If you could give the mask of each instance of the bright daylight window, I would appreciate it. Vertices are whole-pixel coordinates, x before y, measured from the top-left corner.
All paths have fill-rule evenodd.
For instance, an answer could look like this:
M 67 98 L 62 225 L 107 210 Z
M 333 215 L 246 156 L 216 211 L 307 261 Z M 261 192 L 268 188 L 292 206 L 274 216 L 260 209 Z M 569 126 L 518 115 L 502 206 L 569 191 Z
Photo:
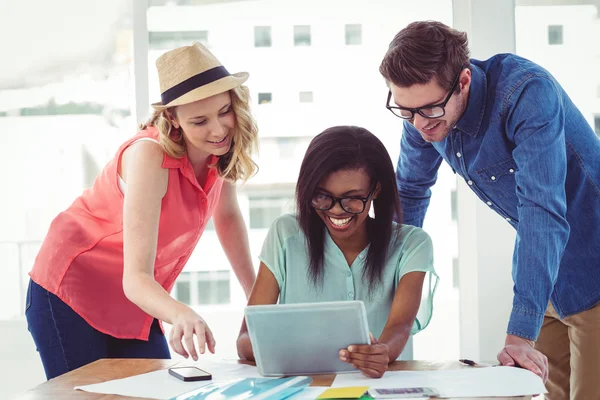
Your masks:
M 271 47 L 271 27 L 267 26 L 258 26 L 254 28 L 254 43 L 255 47 Z
M 300 25 L 298 26 L 294 26 L 294 46 L 311 46 L 311 27 L 308 25 Z
M 101 2 L 84 2 L 76 0 L 26 0 L 5 3 L 0 14 L 0 35 L 2 39 L 3 56 L 0 65 L 0 128 L 3 144 L 0 148 L 0 181 L 3 186 L 0 211 L 0 258 L 2 262 L 3 279 L 0 285 L 0 331 L 4 335 L 0 350 L 0 374 L 11 376 L 7 368 L 16 371 L 13 379 L 5 379 L 0 388 L 0 398 L 14 398 L 12 394 L 26 390 L 44 381 L 44 371 L 24 319 L 25 297 L 31 267 L 51 221 L 91 184 L 122 141 L 136 131 L 137 122 L 132 117 L 134 90 L 132 71 L 133 39 L 132 1 L 108 0 Z
M 259 93 L 258 96 L 258 104 L 268 104 L 272 103 L 272 93 Z
M 553 45 L 562 45 L 563 43 L 563 26 L 561 25 L 552 25 L 548 26 L 548 44 Z
M 358 45 L 362 44 L 362 26 L 359 24 L 347 24 L 345 27 L 345 41 L 346 45 Z

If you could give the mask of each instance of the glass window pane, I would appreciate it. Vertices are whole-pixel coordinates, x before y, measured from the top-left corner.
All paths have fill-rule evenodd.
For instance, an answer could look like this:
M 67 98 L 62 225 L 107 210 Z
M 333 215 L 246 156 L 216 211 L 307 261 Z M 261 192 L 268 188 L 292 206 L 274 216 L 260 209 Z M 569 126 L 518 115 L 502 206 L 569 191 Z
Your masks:
M 271 26 L 255 26 L 254 29 L 254 41 L 255 47 L 271 47 Z
M 187 305 L 191 305 L 190 300 L 191 302 L 190 287 L 190 281 L 188 280 L 178 280 L 176 283 L 176 299 L 181 302 Z
M 311 27 L 308 25 L 298 25 L 294 27 L 294 46 L 311 46 Z
M 548 26 L 548 44 L 553 45 L 559 45 L 563 44 L 563 26 L 561 25 L 552 25 Z
M 250 229 L 266 229 L 270 227 L 274 220 L 283 214 L 293 211 L 294 203 L 293 193 L 290 193 L 290 195 L 285 197 L 265 196 L 253 196 L 249 197 L 250 207 Z
M 271 104 L 272 102 L 272 93 L 259 93 L 258 96 L 258 103 L 261 104 Z
M 216 288 L 216 297 L 215 304 L 226 304 L 230 303 L 230 284 L 229 279 L 225 280 L 220 280 L 216 281 L 215 290 Z
M 596 115 L 594 119 L 594 124 L 595 132 L 599 137 L 600 135 L 600 115 Z
M 198 295 L 198 305 L 223 304 L 230 304 L 230 271 L 226 270 L 220 270 L 218 271 L 200 271 L 196 272 Z
M 359 24 L 346 24 L 345 27 L 345 41 L 346 45 L 362 45 L 362 26 Z
M 130 116 L 133 99 L 133 57 L 132 0 L 103 4 L 76 2 L 9 2 L 0 10 L 0 32 L 4 52 L 0 69 L 0 132 L 4 133 L 0 156 L 0 178 L 3 188 L 0 210 L 0 253 L 6 284 L 0 294 L 0 320 L 19 319 L 23 317 L 25 296 L 31 268 L 51 221 L 64 210 L 94 182 L 100 171 L 113 156 L 121 142 L 135 134 L 137 122 Z M 13 398 L 8 394 L 0 389 L 0 398 Z
M 306 91 L 302 92 L 299 92 L 299 102 L 302 103 L 312 103 L 313 101 L 313 92 L 311 91 Z
M 250 229 L 265 229 L 269 228 L 271 224 L 275 219 L 281 215 L 281 208 L 277 206 L 270 206 L 272 207 L 250 208 Z
M 298 138 L 286 137 L 277 137 L 276 140 L 278 146 L 280 159 L 290 159 L 294 156 L 299 141 Z

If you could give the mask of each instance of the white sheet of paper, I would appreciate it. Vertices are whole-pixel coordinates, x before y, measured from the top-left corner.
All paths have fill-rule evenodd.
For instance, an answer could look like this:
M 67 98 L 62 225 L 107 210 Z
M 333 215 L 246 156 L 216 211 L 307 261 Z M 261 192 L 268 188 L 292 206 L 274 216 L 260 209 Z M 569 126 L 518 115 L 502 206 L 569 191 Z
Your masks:
M 114 380 L 101 383 L 75 387 L 74 389 L 103 394 L 113 394 L 125 396 L 158 399 L 169 399 L 212 383 L 219 383 L 244 378 L 260 378 L 256 367 L 242 364 L 238 364 L 236 360 L 212 360 L 203 358 L 193 365 L 212 374 L 213 379 L 209 381 L 184 382 L 170 375 L 166 369 L 121 379 Z
M 487 368 L 465 368 L 453 370 L 425 371 L 387 371 L 381 379 L 370 379 L 359 373 L 337 375 L 331 387 L 358 386 L 366 386 L 380 388 L 415 387 L 431 387 L 437 389 L 441 397 L 462 397 L 519 396 L 546 393 L 545 386 L 540 378 L 528 370 L 512 367 L 491 367 Z

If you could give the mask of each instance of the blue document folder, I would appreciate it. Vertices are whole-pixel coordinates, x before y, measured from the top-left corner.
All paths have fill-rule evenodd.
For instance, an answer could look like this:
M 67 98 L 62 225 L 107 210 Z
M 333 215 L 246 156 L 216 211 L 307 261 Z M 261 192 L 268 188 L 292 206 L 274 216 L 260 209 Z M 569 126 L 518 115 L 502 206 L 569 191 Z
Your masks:
M 244 400 L 252 398 L 254 400 L 278 400 L 285 399 L 304 389 L 312 382 L 311 378 L 303 376 L 291 377 L 274 379 L 266 378 L 248 378 L 226 383 L 216 383 L 205 386 L 171 399 L 172 400 L 222 400 L 226 399 L 239 400 Z

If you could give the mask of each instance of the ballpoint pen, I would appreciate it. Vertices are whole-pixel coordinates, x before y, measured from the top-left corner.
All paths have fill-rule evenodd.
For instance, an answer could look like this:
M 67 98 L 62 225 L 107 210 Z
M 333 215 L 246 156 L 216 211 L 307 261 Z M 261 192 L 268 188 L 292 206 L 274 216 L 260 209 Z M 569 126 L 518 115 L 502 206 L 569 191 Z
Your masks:
M 477 362 L 467 359 L 461 359 L 458 361 L 466 365 L 474 367 L 489 367 L 498 366 L 496 365 L 491 364 L 487 363 Z

